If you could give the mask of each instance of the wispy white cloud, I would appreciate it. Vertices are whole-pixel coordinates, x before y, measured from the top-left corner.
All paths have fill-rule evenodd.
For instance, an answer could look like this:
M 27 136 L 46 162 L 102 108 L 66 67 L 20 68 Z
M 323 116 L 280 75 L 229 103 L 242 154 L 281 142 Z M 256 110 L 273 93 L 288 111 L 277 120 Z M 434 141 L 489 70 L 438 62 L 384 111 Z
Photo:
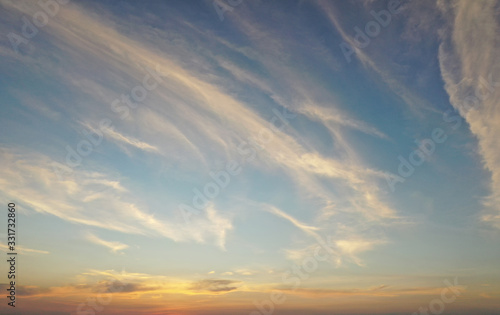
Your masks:
M 471 132 L 477 137 L 479 152 L 483 159 L 484 166 L 491 174 L 490 188 L 491 194 L 484 199 L 485 210 L 480 218 L 500 228 L 500 158 L 500 147 L 498 139 L 500 132 L 500 109 L 497 105 L 500 94 L 500 48 L 497 35 L 500 29 L 497 16 L 495 14 L 495 7 L 499 4 L 494 1 L 471 2 L 467 1 L 457 1 L 452 4 L 440 0 L 438 4 L 441 9 L 448 24 L 442 29 L 443 39 L 439 48 L 439 57 L 441 73 L 445 83 L 445 87 L 450 97 L 450 102 L 465 119 L 470 127 Z
M 362 261 L 357 255 L 362 252 L 372 250 L 376 245 L 380 245 L 384 242 L 377 240 L 353 239 L 348 240 L 339 240 L 335 242 L 338 248 L 342 253 L 350 258 L 354 262 L 358 265 L 363 265 Z
M 134 138 L 129 136 L 126 136 L 114 130 L 110 129 L 109 128 L 105 134 L 105 135 L 118 142 L 118 143 L 122 143 L 142 150 L 152 152 L 159 152 L 158 148 L 143 141 Z
M 49 252 L 44 250 L 40 250 L 27 248 L 22 246 L 15 246 L 15 248 L 14 252 L 20 253 L 23 254 L 49 254 Z M 0 250 L 6 252 L 12 252 L 7 244 L 0 243 Z
M 381 35 L 373 37 L 367 46 L 361 49 L 358 45 L 354 36 L 350 36 L 343 25 L 335 9 L 335 6 L 327 1 L 320 1 L 316 1 L 318 6 L 344 41 L 348 44 L 353 51 L 355 55 L 365 68 L 373 70 L 382 80 L 392 92 L 399 96 L 412 112 L 415 115 L 420 119 L 424 119 L 423 111 L 432 112 L 439 112 L 436 108 L 409 86 L 401 82 L 401 76 L 397 74 L 398 70 L 398 65 L 392 60 L 386 60 L 382 58 L 377 58 L 376 52 L 372 48 L 368 54 L 368 51 L 373 41 L 383 42 L 380 46 L 386 48 L 391 44 L 384 42 Z M 408 8 L 413 5 L 418 6 L 418 4 L 409 3 L 401 4 L 398 14 L 391 14 L 391 25 L 394 25 L 400 16 L 404 15 L 404 11 L 410 11 L 415 8 Z M 366 24 L 372 20 L 372 16 L 367 16 L 367 20 L 362 22 L 363 23 L 357 26 L 364 30 Z M 381 28 L 381 33 L 385 32 L 389 32 L 387 29 Z M 384 48 L 381 55 L 388 55 Z M 422 17 L 417 15 L 414 17 L 420 21 Z
M 139 207 L 133 200 L 139 200 L 115 178 L 111 178 L 102 173 L 84 171 L 75 169 L 68 173 L 51 159 L 46 156 L 23 150 L 0 148 L 0 156 L 3 162 L 0 168 L 0 189 L 5 197 L 12 200 L 23 200 L 27 207 L 41 213 L 53 215 L 73 223 L 117 231 L 129 234 L 137 234 L 149 236 L 160 235 L 176 241 L 194 241 L 201 242 L 214 241 L 219 247 L 224 248 L 227 230 L 232 229 L 231 221 L 222 215 L 211 205 L 202 213 L 193 220 L 193 225 L 188 226 L 174 218 L 170 220 L 158 218 L 153 214 Z M 19 179 L 14 183 L 6 179 L 15 177 Z M 58 177 L 57 172 L 62 172 L 62 181 Z M 108 243 L 116 248 L 121 245 Z M 96 237 L 91 239 L 97 241 Z
M 46 27 L 51 44 L 61 49 L 73 62 L 65 72 L 55 72 L 37 59 L 30 61 L 67 84 L 69 88 L 82 91 L 86 105 L 76 110 L 77 121 L 92 122 L 113 114 L 115 129 L 107 133 L 107 138 L 125 148 L 135 148 L 147 154 L 160 154 L 168 161 L 178 161 L 182 167 L 192 167 L 207 172 L 220 160 L 243 160 L 234 143 L 241 139 L 253 138 L 270 127 L 268 115 L 226 88 L 223 79 L 207 76 L 196 67 L 183 67 L 182 54 L 175 57 L 154 49 L 135 34 L 122 35 L 116 28 L 121 22 L 110 15 L 108 20 L 74 4 L 60 9 L 59 16 Z M 359 220 L 378 221 L 393 220 L 397 212 L 388 204 L 379 188 L 384 173 L 372 168 L 360 158 L 346 135 L 352 128 L 383 140 L 388 137 L 375 127 L 354 117 L 339 108 L 335 100 L 325 105 L 324 99 L 337 99 L 328 88 L 319 88 L 303 78 L 300 71 L 279 61 L 290 44 L 278 33 L 258 26 L 250 16 L 234 22 L 236 26 L 254 44 L 252 49 L 239 47 L 211 34 L 203 34 L 223 44 L 230 53 L 245 55 L 272 75 L 265 80 L 255 73 L 221 57 L 210 56 L 237 78 L 271 97 L 275 106 L 285 108 L 299 115 L 298 119 L 310 122 L 318 122 L 330 132 L 330 139 L 339 150 L 335 157 L 324 155 L 290 126 L 273 134 L 272 141 L 250 166 L 261 170 L 274 169 L 283 171 L 297 186 L 301 196 L 316 201 L 310 211 L 318 217 L 324 217 L 324 211 L 331 212 L 334 203 L 336 214 L 344 212 L 355 214 Z M 64 200 L 43 205 L 41 196 L 32 202 L 36 208 L 78 223 L 140 234 L 149 233 L 159 234 L 177 241 L 186 240 L 205 241 L 211 238 L 223 249 L 227 232 L 233 228 L 231 221 L 212 206 L 207 207 L 189 226 L 183 227 L 138 207 L 132 192 L 118 191 L 117 186 L 110 191 L 123 199 L 109 198 L 105 204 L 112 207 L 103 224 L 83 214 L 75 200 L 68 201 L 61 193 L 55 195 Z M 122 120 L 110 107 L 111 102 L 143 79 L 146 69 L 155 69 L 164 74 L 158 88 L 150 92 L 146 101 L 132 111 L 128 118 Z M 65 181 L 63 191 L 78 197 L 89 204 L 103 202 L 107 197 L 97 189 L 91 190 L 74 181 Z M 109 84 L 102 84 L 98 77 L 88 75 L 81 67 L 85 64 L 102 64 L 104 68 L 94 69 L 98 75 L 108 79 Z M 139 220 L 140 226 L 133 225 L 125 216 Z M 122 219 L 113 222 L 111 218 L 116 211 Z M 337 60 L 329 60 L 333 70 L 338 68 Z M 176 50 L 190 49 L 184 41 Z M 61 185 L 47 183 L 47 187 Z M 331 180 L 331 184 L 325 184 L 325 179 Z M 151 232 L 145 232 L 146 225 Z M 89 174 L 81 173 L 84 178 Z
M 307 225 L 301 222 L 295 218 L 279 209 L 273 206 L 269 206 L 267 207 L 266 207 L 268 211 L 274 214 L 287 220 L 300 229 L 308 233 L 312 231 L 320 230 L 319 229 L 319 228 L 312 226 Z
M 107 241 L 102 239 L 91 233 L 86 234 L 86 239 L 91 242 L 98 245 L 108 248 L 113 253 L 121 253 L 121 252 L 129 247 L 128 245 L 117 241 Z

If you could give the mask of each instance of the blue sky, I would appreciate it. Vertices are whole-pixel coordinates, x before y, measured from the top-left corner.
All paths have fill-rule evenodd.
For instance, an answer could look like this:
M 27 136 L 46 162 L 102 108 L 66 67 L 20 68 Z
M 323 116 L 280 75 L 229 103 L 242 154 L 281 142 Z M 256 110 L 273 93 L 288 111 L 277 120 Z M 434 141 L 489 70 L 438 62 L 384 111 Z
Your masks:
M 20 300 L 26 300 L 26 315 L 35 310 L 76 314 L 76 307 L 114 278 L 128 285 L 126 292 L 116 293 L 102 314 L 230 314 L 254 312 L 254 301 L 266 298 L 273 289 L 286 292 L 289 301 L 275 307 L 276 314 L 293 314 L 293 309 L 321 315 L 332 309 L 351 314 L 410 314 L 437 298 L 445 280 L 458 279 L 462 293 L 457 301 L 446 305 L 446 312 L 491 312 L 498 309 L 500 201 L 499 90 L 500 80 L 497 1 L 221 1 L 57 1 L 30 2 L 1 0 L 0 119 L 0 195 L 5 204 L 15 202 L 18 207 L 18 232 L 22 279 Z M 295 288 L 282 279 L 293 266 L 303 267 L 313 259 L 317 264 Z M 322 243 L 331 249 L 327 259 L 319 262 L 315 251 Z M 6 251 L 6 230 L 1 230 L 0 250 Z

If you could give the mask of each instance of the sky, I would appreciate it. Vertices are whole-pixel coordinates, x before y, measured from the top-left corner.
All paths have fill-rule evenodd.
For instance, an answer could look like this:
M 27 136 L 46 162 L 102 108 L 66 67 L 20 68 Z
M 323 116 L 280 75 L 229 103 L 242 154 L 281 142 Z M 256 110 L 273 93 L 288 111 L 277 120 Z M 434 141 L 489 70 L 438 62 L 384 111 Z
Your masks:
M 418 314 L 499 314 L 500 304 L 500 106 L 500 1 L 396 1 L 175 0 L 155 1 L 0 0 L 0 199 L 3 205 L 0 232 L 1 314 L 169 314 L 173 315 Z M 16 205 L 16 307 L 10 306 L 9 251 L 7 225 L 9 202 Z

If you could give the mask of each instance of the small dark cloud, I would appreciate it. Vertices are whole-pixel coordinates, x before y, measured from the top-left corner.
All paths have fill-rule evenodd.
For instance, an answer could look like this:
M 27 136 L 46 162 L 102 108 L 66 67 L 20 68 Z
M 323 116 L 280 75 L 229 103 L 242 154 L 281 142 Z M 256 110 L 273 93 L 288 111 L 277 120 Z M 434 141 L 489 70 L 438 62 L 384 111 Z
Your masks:
M 114 293 L 118 293 L 122 292 L 124 293 L 146 291 L 155 290 L 159 288 L 156 287 L 145 286 L 139 283 L 124 283 L 120 281 L 116 280 L 114 281 L 102 281 L 97 284 L 93 289 L 94 292 Z
M 15 285 L 16 295 L 23 296 L 32 296 L 46 293 L 50 291 L 50 289 L 41 287 L 33 286 Z M 10 286 L 10 284 L 0 284 L 0 290 L 5 293 L 7 289 L 8 290 Z
M 190 289 L 195 291 L 199 291 L 222 292 L 227 292 L 235 290 L 239 287 L 234 284 L 240 283 L 241 281 L 232 280 L 218 279 L 207 279 L 205 280 L 201 280 L 193 283 Z

